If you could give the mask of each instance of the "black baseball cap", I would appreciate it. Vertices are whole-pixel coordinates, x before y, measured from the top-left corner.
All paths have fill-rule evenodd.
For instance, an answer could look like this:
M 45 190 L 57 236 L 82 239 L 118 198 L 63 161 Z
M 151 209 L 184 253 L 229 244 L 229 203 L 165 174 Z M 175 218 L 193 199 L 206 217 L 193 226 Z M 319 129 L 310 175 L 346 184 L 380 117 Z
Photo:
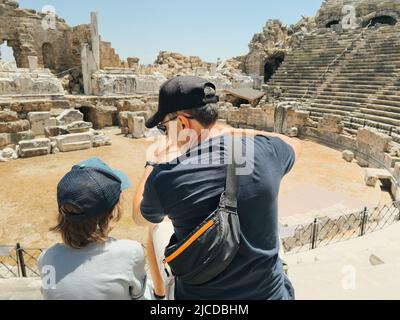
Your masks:
M 215 85 L 202 78 L 194 76 L 176 76 L 163 84 L 160 89 L 159 98 L 158 110 L 146 123 L 147 128 L 153 128 L 159 124 L 168 114 L 183 110 L 199 108 L 211 103 L 216 103 L 219 101 L 219 97 L 214 93 L 206 96 L 205 88 L 209 87 L 216 91 Z
M 131 183 L 128 177 L 120 171 L 111 169 L 108 165 L 98 158 L 92 158 L 74 166 L 70 172 L 65 175 L 59 183 L 57 189 L 57 197 L 59 209 L 65 204 L 69 204 L 78 208 L 81 212 L 80 214 L 68 215 L 68 218 L 81 219 L 94 218 L 114 208 L 118 202 L 122 191 L 130 187 Z

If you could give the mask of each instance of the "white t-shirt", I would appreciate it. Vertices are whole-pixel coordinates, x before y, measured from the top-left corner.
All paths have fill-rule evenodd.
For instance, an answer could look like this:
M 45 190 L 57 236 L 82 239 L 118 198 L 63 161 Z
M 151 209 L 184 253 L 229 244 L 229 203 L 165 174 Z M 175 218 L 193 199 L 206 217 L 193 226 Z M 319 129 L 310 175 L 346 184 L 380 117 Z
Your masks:
M 145 257 L 143 248 L 137 241 L 117 240 L 110 238 L 106 243 L 93 243 L 82 249 L 72 249 L 62 244 L 57 244 L 43 252 L 39 259 L 39 266 L 42 278 L 42 293 L 45 300 L 149 300 L 153 299 L 151 283 L 147 283 L 147 277 L 145 269 Z

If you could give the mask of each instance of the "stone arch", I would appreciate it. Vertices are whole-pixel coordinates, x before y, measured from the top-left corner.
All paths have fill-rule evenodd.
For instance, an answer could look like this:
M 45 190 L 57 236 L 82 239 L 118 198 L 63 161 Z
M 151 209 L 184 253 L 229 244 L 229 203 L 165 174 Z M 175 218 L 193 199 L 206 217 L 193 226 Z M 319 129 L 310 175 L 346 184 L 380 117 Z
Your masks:
M 376 16 L 371 19 L 367 20 L 364 24 L 364 26 L 368 26 L 373 27 L 377 25 L 378 24 L 391 25 L 395 25 L 397 24 L 397 20 L 395 17 L 388 15 L 380 15 Z
M 264 63 L 264 83 L 267 83 L 272 77 L 279 68 L 283 62 L 285 58 L 285 54 L 286 53 L 282 52 L 272 56 L 267 58 L 267 59 Z
M 43 63 L 44 68 L 47 68 L 53 70 L 55 69 L 55 60 L 54 49 L 52 45 L 52 44 L 46 42 L 42 45 L 42 49 Z
M 335 25 L 338 25 L 342 22 L 339 20 L 332 20 L 328 22 L 325 27 L 328 28 L 330 28 Z

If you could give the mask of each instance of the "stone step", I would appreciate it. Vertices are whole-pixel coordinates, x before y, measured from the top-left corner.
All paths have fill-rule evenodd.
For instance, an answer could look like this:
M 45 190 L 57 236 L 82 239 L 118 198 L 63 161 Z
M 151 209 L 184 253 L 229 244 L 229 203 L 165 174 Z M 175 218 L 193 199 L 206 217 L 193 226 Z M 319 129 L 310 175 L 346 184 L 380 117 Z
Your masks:
M 354 111 L 359 109 L 359 106 L 356 107 L 339 105 L 329 104 L 311 103 L 311 107 L 317 109 L 323 110 L 324 109 L 333 110 L 337 110 L 345 113 L 346 116 L 349 112 L 354 112 Z
M 359 102 L 349 101 L 344 101 L 336 99 L 329 100 L 319 99 L 318 97 L 313 100 L 313 103 L 319 104 L 324 105 L 322 104 L 327 104 L 341 106 L 355 108 L 360 108 L 360 104 Z M 364 101 L 361 102 L 364 103 Z
M 343 116 L 348 116 L 348 111 L 338 110 L 339 109 L 322 108 L 310 107 L 309 110 L 314 112 L 316 111 L 320 112 L 324 114 L 333 114 Z
M 376 91 L 370 89 L 366 89 L 348 88 L 340 88 L 332 87 L 329 85 L 323 90 L 330 92 L 330 91 L 339 93 L 344 94 L 351 93 L 362 94 L 367 97 L 370 95 L 374 94 Z
M 371 104 L 375 105 L 381 105 L 388 106 L 394 108 L 398 108 L 396 109 L 400 110 L 400 100 L 396 101 L 392 101 L 384 98 L 380 99 L 375 99 L 371 100 Z
M 324 95 L 321 93 L 315 98 L 315 102 L 317 100 L 323 102 L 335 101 L 337 102 L 339 101 L 344 103 L 348 102 L 349 103 L 364 103 L 366 99 L 362 98 L 350 97 L 340 95 L 336 96 L 332 95 Z
M 374 115 L 382 117 L 394 119 L 399 119 L 400 121 L 400 112 L 389 112 L 374 108 L 374 106 L 370 106 L 369 108 L 361 108 L 361 113 L 369 114 L 370 115 Z M 400 125 L 400 122 L 399 123 Z
M 400 102 L 400 95 L 391 95 L 387 94 L 389 95 L 378 95 L 377 98 L 381 100 L 388 101 L 396 102 Z M 400 94 L 400 90 L 399 90 L 396 92 Z M 382 92 L 385 93 L 385 91 Z
M 377 85 L 369 84 L 371 85 L 361 84 L 356 84 L 354 83 L 350 84 L 346 84 L 334 82 L 333 82 L 329 84 L 329 87 L 334 88 L 346 88 L 362 89 L 371 90 L 375 90 L 375 91 L 381 88 L 382 88 L 382 86 L 381 84 Z
M 400 120 L 398 120 L 390 118 L 374 115 L 366 114 L 360 114 L 359 118 L 364 118 L 367 120 L 373 121 L 374 122 L 378 124 L 384 124 L 396 126 L 400 126 Z

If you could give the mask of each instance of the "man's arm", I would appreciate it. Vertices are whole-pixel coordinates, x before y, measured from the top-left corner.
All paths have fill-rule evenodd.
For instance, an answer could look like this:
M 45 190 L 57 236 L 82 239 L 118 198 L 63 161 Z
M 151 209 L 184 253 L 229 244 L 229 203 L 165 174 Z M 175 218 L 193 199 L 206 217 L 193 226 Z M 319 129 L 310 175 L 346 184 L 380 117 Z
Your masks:
M 152 172 L 154 168 L 152 166 L 148 166 L 145 170 L 145 171 L 141 179 L 138 187 L 134 196 L 133 203 L 133 219 L 136 224 L 144 227 L 153 225 L 149 221 L 144 218 L 142 214 L 140 209 L 143 198 L 144 188 L 148 178 Z

